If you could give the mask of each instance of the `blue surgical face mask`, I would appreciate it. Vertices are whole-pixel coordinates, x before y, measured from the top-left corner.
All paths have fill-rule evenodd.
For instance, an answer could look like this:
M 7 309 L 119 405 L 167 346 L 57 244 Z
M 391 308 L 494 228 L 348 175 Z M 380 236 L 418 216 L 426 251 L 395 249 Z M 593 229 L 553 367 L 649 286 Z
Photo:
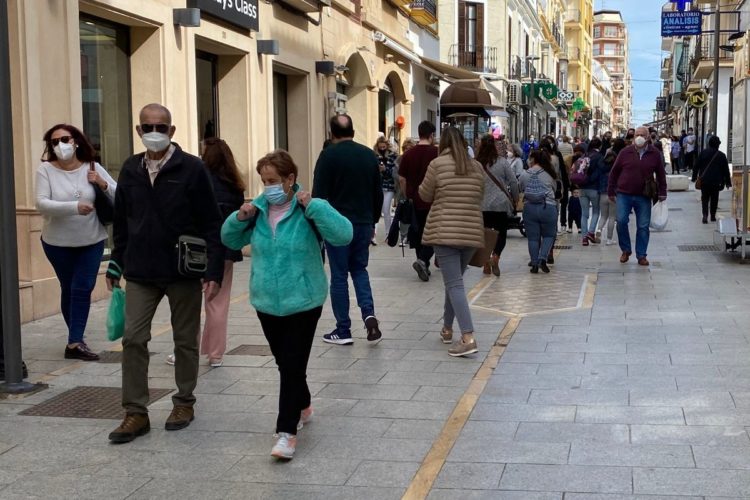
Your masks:
M 281 205 L 287 202 L 288 198 L 288 194 L 284 192 L 283 184 L 275 184 L 264 187 L 264 194 L 269 203 L 275 205 Z

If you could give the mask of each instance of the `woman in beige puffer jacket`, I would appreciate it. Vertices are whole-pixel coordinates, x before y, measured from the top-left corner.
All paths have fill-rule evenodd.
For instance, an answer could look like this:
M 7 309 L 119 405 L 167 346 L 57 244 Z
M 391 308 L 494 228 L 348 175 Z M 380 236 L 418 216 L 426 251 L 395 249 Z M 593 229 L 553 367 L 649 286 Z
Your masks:
M 441 334 L 442 341 L 447 344 L 452 343 L 453 333 L 453 320 L 457 318 L 462 336 L 447 352 L 452 356 L 464 356 L 478 351 L 473 334 L 473 325 L 463 281 L 463 275 L 475 251 L 484 246 L 484 230 L 481 206 L 484 188 L 484 176 L 481 165 L 468 157 L 465 140 L 457 128 L 449 127 L 443 131 L 439 147 L 440 155 L 430 163 L 423 181 L 419 188 L 419 197 L 432 205 L 426 223 L 422 241 L 424 245 L 433 246 L 441 268 L 445 288 L 444 325 Z

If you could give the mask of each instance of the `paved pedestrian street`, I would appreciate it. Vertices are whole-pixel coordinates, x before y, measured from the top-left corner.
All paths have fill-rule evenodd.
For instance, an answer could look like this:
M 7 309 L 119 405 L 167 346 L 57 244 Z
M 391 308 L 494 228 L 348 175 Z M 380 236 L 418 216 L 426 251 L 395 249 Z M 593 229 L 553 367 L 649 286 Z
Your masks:
M 277 406 L 278 374 L 246 292 L 248 261 L 237 266 L 230 317 L 229 348 L 245 354 L 227 354 L 223 368 L 211 369 L 201 360 L 195 420 L 187 429 L 167 433 L 162 427 L 172 405 L 168 394 L 150 404 L 152 432 L 127 445 L 109 445 L 107 435 L 120 421 L 110 418 L 83 418 L 82 397 L 49 405 L 52 414 L 70 413 L 79 417 L 34 416 L 36 406 L 77 387 L 120 388 L 119 346 L 104 339 L 105 301 L 93 305 L 88 339 L 94 351 L 113 351 L 103 363 L 63 361 L 65 330 L 60 315 L 23 325 L 24 348 L 32 379 L 50 387 L 29 397 L 0 400 L 0 499 L 10 498 L 163 498 L 406 498 L 534 500 L 626 500 L 750 498 L 750 400 L 749 269 L 728 253 L 711 250 L 713 225 L 701 225 L 697 193 L 671 193 L 668 231 L 652 233 L 649 251 L 650 268 L 618 263 L 618 246 L 581 246 L 577 235 L 563 235 L 558 241 L 552 274 L 528 274 L 526 240 L 513 230 L 501 262 L 501 278 L 484 278 L 478 268 L 466 273 L 480 352 L 471 359 L 450 358 L 440 340 L 443 289 L 439 269 L 428 283 L 419 282 L 411 267 L 413 256 L 381 244 L 372 251 L 370 271 L 384 338 L 377 346 L 367 345 L 364 328 L 356 331 L 353 347 L 325 345 L 319 337 L 334 326 L 330 305 L 325 308 L 307 371 L 316 417 L 300 431 L 297 453 L 290 463 L 279 463 L 270 457 Z M 153 327 L 150 388 L 173 390 L 173 368 L 163 361 L 173 346 L 164 302 Z M 719 215 L 728 216 L 729 196 L 722 193 Z M 703 245 L 702 251 L 681 251 L 679 245 Z M 80 394 L 87 396 L 107 391 L 85 390 Z

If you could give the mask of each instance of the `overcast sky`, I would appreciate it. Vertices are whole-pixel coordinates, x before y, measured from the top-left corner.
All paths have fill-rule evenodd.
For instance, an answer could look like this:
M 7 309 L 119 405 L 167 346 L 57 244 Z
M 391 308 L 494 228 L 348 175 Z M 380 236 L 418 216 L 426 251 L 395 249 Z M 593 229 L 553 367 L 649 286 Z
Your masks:
M 606 9 L 621 11 L 629 32 L 629 62 L 633 80 L 633 121 L 636 125 L 652 121 L 656 98 L 660 94 L 661 84 L 659 79 L 662 55 L 661 48 L 660 23 L 661 10 L 664 0 L 595 0 L 595 11 Z

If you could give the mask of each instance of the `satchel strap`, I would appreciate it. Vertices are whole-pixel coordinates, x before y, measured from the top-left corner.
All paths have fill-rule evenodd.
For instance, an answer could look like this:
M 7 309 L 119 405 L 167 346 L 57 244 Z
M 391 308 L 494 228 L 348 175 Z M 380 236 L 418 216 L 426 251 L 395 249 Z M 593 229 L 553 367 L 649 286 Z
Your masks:
M 496 177 L 492 173 L 487 165 L 484 165 L 484 171 L 497 187 L 506 195 L 512 206 L 515 206 L 516 203 L 513 198 L 511 194 L 502 182 Z
M 703 171 L 699 176 L 701 180 L 708 171 L 712 165 L 719 153 L 719 151 L 717 151 L 713 156 L 709 163 Z

